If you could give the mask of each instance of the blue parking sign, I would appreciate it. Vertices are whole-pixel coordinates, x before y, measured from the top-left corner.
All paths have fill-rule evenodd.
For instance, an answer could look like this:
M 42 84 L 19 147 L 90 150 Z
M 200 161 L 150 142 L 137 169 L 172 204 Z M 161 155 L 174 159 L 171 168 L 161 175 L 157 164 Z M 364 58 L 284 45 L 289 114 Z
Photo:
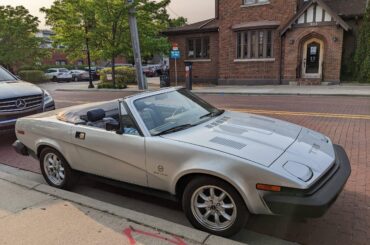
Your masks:
M 172 50 L 171 53 L 171 58 L 174 59 L 180 59 L 181 55 L 180 56 L 180 51 L 178 50 Z

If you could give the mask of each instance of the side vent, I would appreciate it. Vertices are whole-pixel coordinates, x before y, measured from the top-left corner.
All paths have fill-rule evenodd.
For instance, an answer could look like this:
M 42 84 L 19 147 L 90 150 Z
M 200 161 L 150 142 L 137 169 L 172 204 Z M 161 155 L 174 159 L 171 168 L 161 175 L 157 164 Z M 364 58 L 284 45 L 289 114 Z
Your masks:
M 210 124 L 205 126 L 207 128 L 211 129 L 218 126 L 223 124 L 232 118 L 228 117 L 224 117 Z
M 211 140 L 210 141 L 210 142 L 221 145 L 225 146 L 239 150 L 240 150 L 246 147 L 248 145 L 231 140 L 219 137 L 216 137 Z

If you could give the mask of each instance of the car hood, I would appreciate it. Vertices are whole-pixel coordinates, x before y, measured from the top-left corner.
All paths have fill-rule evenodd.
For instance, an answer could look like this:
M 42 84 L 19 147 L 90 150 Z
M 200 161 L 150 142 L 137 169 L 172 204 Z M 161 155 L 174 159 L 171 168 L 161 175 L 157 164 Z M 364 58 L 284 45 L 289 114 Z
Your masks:
M 171 134 L 165 135 L 162 137 L 169 139 L 192 144 L 216 150 L 248 160 L 265 166 L 269 166 L 277 159 L 295 142 L 303 127 L 276 119 L 244 113 L 226 112 L 224 114 L 204 124 L 199 125 L 190 129 Z
M 20 97 L 33 95 L 37 95 L 42 93 L 42 90 L 38 87 L 30 83 L 25 82 L 17 80 L 18 81 L 8 81 L 0 82 L 0 99 L 6 99 Z

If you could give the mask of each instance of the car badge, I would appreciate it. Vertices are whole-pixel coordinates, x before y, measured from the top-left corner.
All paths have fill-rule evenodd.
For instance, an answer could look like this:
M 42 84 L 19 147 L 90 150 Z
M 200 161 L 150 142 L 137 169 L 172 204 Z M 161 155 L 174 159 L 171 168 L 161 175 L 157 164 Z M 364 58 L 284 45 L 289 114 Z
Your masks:
M 18 99 L 16 102 L 16 107 L 19 109 L 24 109 L 26 107 L 26 103 L 25 100 L 21 99 Z

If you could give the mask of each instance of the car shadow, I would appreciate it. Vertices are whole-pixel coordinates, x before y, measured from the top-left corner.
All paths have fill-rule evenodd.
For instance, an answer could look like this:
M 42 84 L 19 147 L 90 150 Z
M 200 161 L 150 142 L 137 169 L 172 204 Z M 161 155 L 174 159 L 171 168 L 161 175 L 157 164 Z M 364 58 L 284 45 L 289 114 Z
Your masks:
M 322 218 L 294 218 L 277 216 L 259 215 L 252 215 L 246 227 L 249 230 L 289 241 L 297 242 L 301 244 L 351 244 L 356 241 L 352 240 L 363 236 L 362 232 L 368 228 L 369 210 L 370 196 L 361 193 L 344 190 L 333 205 Z M 237 234 L 234 239 L 240 240 L 241 234 Z M 370 235 L 367 231 L 367 239 L 370 239 Z

